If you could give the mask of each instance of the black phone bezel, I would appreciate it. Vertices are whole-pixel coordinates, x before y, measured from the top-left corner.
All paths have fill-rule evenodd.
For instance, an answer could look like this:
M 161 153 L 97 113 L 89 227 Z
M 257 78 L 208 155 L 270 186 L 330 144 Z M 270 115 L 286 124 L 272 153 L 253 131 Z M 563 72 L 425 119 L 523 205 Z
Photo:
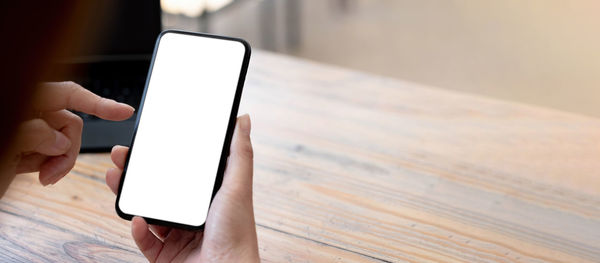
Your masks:
M 146 81 L 137 116 L 129 151 L 128 152 L 123 172 L 121 177 L 115 205 L 115 210 L 120 217 L 126 220 L 131 220 L 135 215 L 128 214 L 122 211 L 119 206 L 119 202 L 124 181 L 130 157 L 134 144 L 139 123 L 142 113 L 146 95 L 160 41 L 163 36 L 169 33 L 190 35 L 200 37 L 206 37 L 238 42 L 244 45 L 245 50 L 237 85 L 235 94 L 232 105 L 227 129 L 219 163 L 210 203 L 209 207 L 221 186 L 227 161 L 229 154 L 229 149 L 235 127 L 239 105 L 250 59 L 251 51 L 251 47 L 245 40 L 238 38 L 177 30 L 165 30 L 158 35 L 154 49 L 152 59 L 147 76 Z M 198 226 L 179 223 L 141 216 L 145 219 L 148 224 L 152 224 L 191 230 L 202 230 L 206 222 Z

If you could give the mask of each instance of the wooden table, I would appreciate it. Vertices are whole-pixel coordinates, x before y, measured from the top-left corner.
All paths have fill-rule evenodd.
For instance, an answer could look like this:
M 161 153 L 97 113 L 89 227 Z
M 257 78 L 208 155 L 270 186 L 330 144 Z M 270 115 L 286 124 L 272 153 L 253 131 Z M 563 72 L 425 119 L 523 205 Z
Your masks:
M 551 110 L 505 102 L 425 87 L 421 85 L 375 76 L 259 51 L 254 51 L 241 110 L 251 114 L 253 122 L 252 138 L 255 149 L 255 210 L 261 259 L 267 262 L 600 262 L 600 120 Z M 104 184 L 104 171 L 112 166 L 107 154 L 82 154 L 71 174 L 54 186 L 42 188 L 34 175 L 19 176 L 0 203 L 0 261 L 113 262 L 145 261 L 130 238 L 129 222 L 119 219 L 114 211 L 114 196 Z

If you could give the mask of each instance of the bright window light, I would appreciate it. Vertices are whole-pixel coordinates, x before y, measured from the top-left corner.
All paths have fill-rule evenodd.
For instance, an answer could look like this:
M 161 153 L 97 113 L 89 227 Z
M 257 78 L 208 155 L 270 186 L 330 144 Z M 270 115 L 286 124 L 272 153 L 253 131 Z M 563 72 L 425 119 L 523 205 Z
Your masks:
M 222 8 L 232 2 L 234 0 L 161 0 L 161 7 L 163 11 L 173 14 L 182 14 L 186 16 L 193 17 L 199 16 L 204 12 L 214 12 Z

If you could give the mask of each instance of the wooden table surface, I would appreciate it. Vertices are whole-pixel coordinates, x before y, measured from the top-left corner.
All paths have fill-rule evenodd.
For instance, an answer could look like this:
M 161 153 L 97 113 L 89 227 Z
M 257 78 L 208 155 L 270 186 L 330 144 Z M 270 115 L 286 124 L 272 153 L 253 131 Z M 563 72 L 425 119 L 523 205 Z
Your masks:
M 254 51 L 240 111 L 250 113 L 253 121 L 252 139 L 255 150 L 254 202 L 261 259 L 265 262 L 600 262 L 600 120 L 546 109 L 460 94 L 259 51 Z M 45 262 L 131 262 L 144 261 L 130 237 L 129 222 L 119 219 L 114 210 L 114 196 L 104 184 L 104 171 L 112 165 L 107 154 L 82 154 L 74 170 L 55 186 L 42 188 L 33 174 L 19 176 L 0 203 L 0 262 L 22 261 Z

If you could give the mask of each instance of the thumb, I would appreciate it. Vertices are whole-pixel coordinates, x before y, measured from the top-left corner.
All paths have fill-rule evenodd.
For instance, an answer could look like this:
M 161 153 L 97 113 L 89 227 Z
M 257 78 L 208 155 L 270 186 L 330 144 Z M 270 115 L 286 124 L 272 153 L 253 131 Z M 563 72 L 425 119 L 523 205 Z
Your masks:
M 230 148 L 230 152 L 222 185 L 211 205 L 205 227 L 202 249 L 202 254 L 208 258 L 210 254 L 217 255 L 226 255 L 232 258 L 239 257 L 247 261 L 251 259 L 257 262 L 259 261 L 257 239 L 253 209 L 252 193 L 253 167 L 253 152 L 250 137 L 250 119 L 247 114 L 237 118 L 237 123 Z M 236 262 L 241 260 L 224 260 L 226 261 Z
M 250 136 L 251 124 L 249 115 L 245 113 L 245 115 L 238 117 L 232 141 L 230 148 L 230 152 L 225 173 L 222 189 L 228 192 L 233 192 L 237 195 L 241 195 L 251 198 L 252 194 L 253 161 L 253 151 Z

